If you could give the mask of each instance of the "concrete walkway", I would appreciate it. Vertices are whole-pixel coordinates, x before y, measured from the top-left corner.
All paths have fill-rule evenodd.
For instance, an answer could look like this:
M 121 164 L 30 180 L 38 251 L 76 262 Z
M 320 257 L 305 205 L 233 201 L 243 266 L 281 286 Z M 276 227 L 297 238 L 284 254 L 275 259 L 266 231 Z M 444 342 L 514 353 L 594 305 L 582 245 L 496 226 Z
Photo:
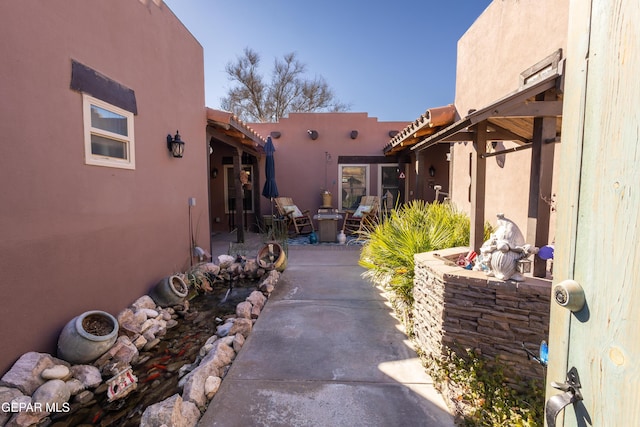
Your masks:
M 213 400 L 198 426 L 385 426 L 454 426 L 453 418 L 420 363 L 406 336 L 378 290 L 360 276 L 363 270 L 358 264 L 359 246 L 290 246 L 288 266 Z

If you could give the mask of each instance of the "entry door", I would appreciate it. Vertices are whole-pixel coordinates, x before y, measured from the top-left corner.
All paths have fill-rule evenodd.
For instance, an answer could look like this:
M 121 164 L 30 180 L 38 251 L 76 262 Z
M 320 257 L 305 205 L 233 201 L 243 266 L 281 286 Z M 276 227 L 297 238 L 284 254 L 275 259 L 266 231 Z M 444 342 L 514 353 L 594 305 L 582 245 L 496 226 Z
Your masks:
M 340 197 L 338 207 L 341 210 L 355 210 L 359 205 L 361 198 L 369 194 L 369 165 L 361 164 L 343 164 L 339 166 L 339 185 L 338 189 L 340 193 Z
M 381 212 L 386 215 L 387 214 L 398 205 L 403 202 L 400 198 L 400 182 L 399 178 L 400 172 L 400 168 L 398 164 L 388 165 L 384 164 L 379 165 L 378 180 L 379 180 L 378 191 L 381 201 Z
M 571 2 L 561 147 L 560 186 L 557 197 L 558 216 L 550 331 L 547 398 L 563 392 L 550 386 L 550 382 L 565 382 L 567 370 L 575 366 L 581 383 L 582 401 L 565 409 L 563 418 L 560 414 L 556 426 L 640 426 L 640 109 L 638 105 L 640 98 L 640 39 L 637 24 L 640 12 L 636 2 L 621 0 L 589 0 L 582 2 Z M 571 278 L 585 289 L 586 305 L 579 312 L 571 312 L 554 301 L 558 284 Z

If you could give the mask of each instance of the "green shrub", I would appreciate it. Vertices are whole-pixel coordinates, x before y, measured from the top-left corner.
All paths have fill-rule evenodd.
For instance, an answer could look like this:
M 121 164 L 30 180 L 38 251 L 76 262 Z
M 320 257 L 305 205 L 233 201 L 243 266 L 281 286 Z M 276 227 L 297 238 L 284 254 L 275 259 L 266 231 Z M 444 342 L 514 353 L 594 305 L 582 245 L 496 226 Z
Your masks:
M 480 356 L 468 349 L 464 357 L 459 356 L 455 353 L 450 351 L 446 357 L 438 361 L 432 361 L 429 372 L 436 382 L 441 385 L 446 384 L 447 393 L 450 400 L 456 407 L 456 412 L 462 419 L 465 426 L 480 427 L 490 426 L 495 427 L 537 427 L 543 425 L 544 400 L 544 391 L 541 384 L 531 383 L 519 391 L 505 383 L 505 379 L 499 361 L 489 364 Z
M 410 307 L 413 302 L 414 254 L 458 246 L 469 246 L 470 220 L 466 214 L 458 210 L 451 203 L 427 203 L 421 200 L 414 200 L 392 211 L 390 217 L 372 229 L 363 233 L 366 242 L 363 246 L 359 263 L 368 270 L 362 276 L 391 291 L 403 306 Z

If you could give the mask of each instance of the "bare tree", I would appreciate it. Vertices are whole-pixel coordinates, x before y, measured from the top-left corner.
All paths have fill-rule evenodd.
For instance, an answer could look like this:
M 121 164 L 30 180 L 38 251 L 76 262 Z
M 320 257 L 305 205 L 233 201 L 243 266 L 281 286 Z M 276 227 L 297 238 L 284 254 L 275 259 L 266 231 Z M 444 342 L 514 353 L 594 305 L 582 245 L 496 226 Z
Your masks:
M 225 68 L 230 80 L 237 83 L 221 101 L 221 107 L 226 110 L 232 112 L 242 120 L 250 122 L 274 122 L 292 112 L 345 111 L 350 107 L 338 101 L 324 79 L 320 77 L 311 80 L 303 77 L 307 66 L 297 60 L 295 52 L 284 55 L 282 59 L 275 59 L 270 83 L 266 82 L 259 72 L 260 58 L 259 54 L 249 48 L 245 48 L 243 56 L 239 57 L 235 62 L 228 63 Z

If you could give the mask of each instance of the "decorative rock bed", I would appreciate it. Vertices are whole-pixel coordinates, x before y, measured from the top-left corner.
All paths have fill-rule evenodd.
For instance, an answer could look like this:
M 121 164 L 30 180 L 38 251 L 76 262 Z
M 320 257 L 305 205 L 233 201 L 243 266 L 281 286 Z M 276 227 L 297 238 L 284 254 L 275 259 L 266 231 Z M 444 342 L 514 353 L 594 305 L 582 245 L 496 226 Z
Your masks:
M 22 426 L 49 425 L 62 414 L 70 414 L 96 401 L 96 396 L 106 393 L 110 403 L 123 399 L 138 387 L 138 378 L 133 374 L 132 365 L 141 365 L 150 351 L 162 341 L 168 329 L 176 327 L 181 319 L 192 319 L 199 314 L 189 310 L 189 301 L 170 307 L 159 307 L 150 296 L 144 295 L 118 314 L 119 334 L 114 346 L 92 363 L 74 365 L 46 353 L 31 352 L 24 354 L 0 380 L 0 426 Z M 147 406 L 141 417 L 140 426 L 194 426 L 215 394 L 237 353 L 240 349 L 279 279 L 280 274 L 277 270 L 265 271 L 255 261 L 223 255 L 218 258 L 219 264 L 207 263 L 186 274 L 185 278 L 201 292 L 210 292 L 212 283 L 202 279 L 215 277 L 218 283 L 232 283 L 240 279 L 256 280 L 257 288 L 237 305 L 234 314 L 222 319 L 209 319 L 219 322 L 214 335 L 210 336 L 198 351 L 195 362 L 157 368 L 177 370 L 180 378 L 178 388 L 183 391 L 154 404 Z

